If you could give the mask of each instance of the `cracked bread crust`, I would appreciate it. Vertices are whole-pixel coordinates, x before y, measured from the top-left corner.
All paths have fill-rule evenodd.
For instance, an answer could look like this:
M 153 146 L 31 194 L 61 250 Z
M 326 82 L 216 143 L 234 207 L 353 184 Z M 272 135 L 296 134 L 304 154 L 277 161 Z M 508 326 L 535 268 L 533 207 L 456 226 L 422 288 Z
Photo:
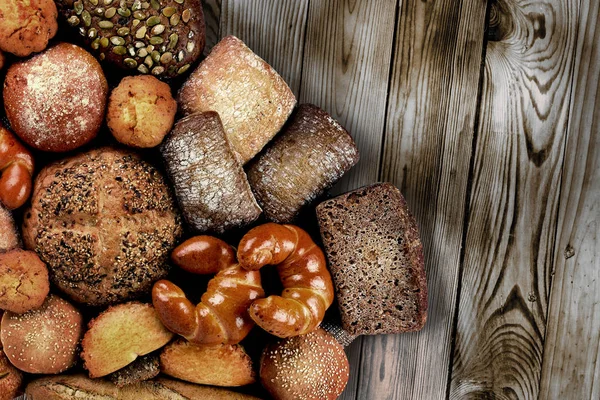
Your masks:
M 408 210 L 406 202 L 399 190 L 390 183 L 380 183 L 357 189 L 321 203 L 317 208 L 317 215 L 321 233 L 335 286 L 344 329 L 354 335 L 397 333 L 421 330 L 427 317 L 427 290 L 422 247 L 416 222 Z
M 19 314 L 41 307 L 45 299 L 49 292 L 49 284 L 48 271 L 45 265 L 34 252 L 17 249 L 1 254 L 0 255 L 0 309 L 11 311 Z
M 55 4 L 53 0 L 2 0 L 0 3 L 0 49 L 4 51 L 12 53 L 20 57 L 24 57 L 29 55 L 33 52 L 40 52 L 46 48 L 49 40 L 56 34 L 58 28 L 57 21 L 58 12 Z

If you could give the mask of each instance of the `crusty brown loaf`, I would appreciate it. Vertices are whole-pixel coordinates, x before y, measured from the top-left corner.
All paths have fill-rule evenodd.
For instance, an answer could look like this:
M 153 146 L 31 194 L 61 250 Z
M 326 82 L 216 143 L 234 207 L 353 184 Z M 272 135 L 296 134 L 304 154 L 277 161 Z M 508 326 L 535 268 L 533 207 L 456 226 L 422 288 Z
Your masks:
M 147 148 L 154 147 L 160 144 L 164 137 L 172 129 L 177 108 L 177 102 L 172 98 L 170 86 L 152 76 L 146 75 L 135 76 L 123 78 L 119 84 L 112 92 L 109 99 L 107 115 L 107 124 L 113 135 L 119 142 L 132 147 Z
M 27 248 L 36 251 L 50 269 L 52 282 L 76 301 L 92 305 L 103 305 L 123 301 L 149 292 L 153 282 L 165 276 L 168 271 L 167 258 L 181 233 L 181 222 L 176 210 L 174 199 L 162 175 L 152 166 L 133 153 L 109 148 L 100 148 L 61 161 L 45 167 L 36 178 L 31 208 L 24 214 L 23 239 Z
M 0 400 L 13 400 L 17 395 L 20 390 L 23 380 L 23 374 L 11 364 L 1 348 L 0 349 Z
M 424 326 L 427 315 L 427 291 L 422 248 L 416 223 L 409 211 L 402 195 L 396 187 L 387 182 L 364 187 L 321 203 L 317 208 L 317 213 L 321 234 L 335 285 L 344 329 L 353 335 L 396 333 L 420 330 Z
M 207 58 L 203 61 L 181 88 L 178 99 L 181 109 L 187 115 L 197 112 L 212 111 L 218 112 L 222 120 L 225 131 L 233 149 L 238 154 L 242 164 L 252 159 L 281 128 L 297 103 L 295 97 L 288 86 L 272 67 L 255 54 L 239 39 L 234 36 L 227 36 L 214 46 Z
M 352 138 L 345 129 L 326 112 L 311 104 L 302 104 L 298 109 L 282 132 L 257 159 L 252 162 L 248 170 L 248 179 L 255 195 L 267 218 L 278 223 L 289 223 L 293 221 L 302 207 L 319 197 L 359 160 L 358 150 Z
M 146 355 L 138 357 L 136 360 L 123 368 L 108 375 L 107 378 L 118 387 L 122 387 L 134 384 L 155 378 L 160 372 L 159 354 L 151 353 Z
M 77 359 L 77 351 L 80 339 L 83 333 L 83 318 L 80 312 L 68 302 L 54 295 L 50 295 L 39 309 L 22 314 L 7 312 L 2 316 L 0 337 L 6 354 L 12 364 L 21 370 L 29 373 L 50 374 L 60 373 L 73 366 Z
M 91 379 L 80 373 L 79 375 L 63 375 L 40 378 L 29 383 L 25 391 L 31 400 L 72 400 L 76 398 L 91 400 L 259 400 L 258 398 L 222 389 L 203 386 L 162 378 L 120 388 L 109 382 L 101 379 Z
M 56 34 L 58 26 L 57 21 L 57 9 L 53 0 L 2 0 L 0 3 L 0 49 L 14 54 L 21 57 L 27 56 L 34 52 L 38 52 L 45 49 L 50 39 Z
M 260 375 L 261 383 L 276 400 L 335 400 L 343 391 L 349 378 L 349 364 L 342 346 L 329 334 L 322 329 L 318 329 L 311 333 L 284 339 L 270 344 L 264 349 L 260 363 Z
M 160 148 L 170 179 L 173 184 L 178 201 L 188 224 L 198 232 L 209 232 L 222 233 L 229 229 L 249 224 L 259 217 L 261 210 L 255 200 L 243 169 L 237 161 L 225 135 L 219 116 L 216 112 L 206 112 L 193 114 L 178 121 L 172 131 L 165 139 Z
M 14 220 L 12 213 L 2 205 L 0 203 L 0 253 L 8 251 L 18 247 L 21 245 L 19 236 Z
M 49 284 L 48 271 L 45 264 L 41 261 L 35 252 L 18 249 L 13 250 L 0 254 L 0 309 L 14 312 L 19 314 L 34 309 L 41 307 L 50 289 Z
M 195 345 L 183 340 L 179 340 L 166 346 L 162 351 L 160 357 L 161 371 L 166 374 L 182 380 L 194 383 L 217 386 L 230 387 L 247 385 L 255 382 L 255 375 L 251 360 L 241 345 Z
M 4 85 L 4 103 L 7 116 L 15 133 L 29 145 L 42 151 L 61 152 L 72 150 L 85 144 L 95 137 L 103 123 L 108 86 L 101 67 L 93 56 L 77 46 L 65 43 L 60 43 L 30 59 L 11 65 L 8 71 Z
M 151 305 L 137 302 L 130 302 L 110 307 L 88 323 L 88 329 L 83 338 L 81 358 L 85 361 L 85 367 L 89 372 L 90 377 L 94 378 L 105 376 L 126 366 L 135 360 L 139 356 L 147 354 L 161 348 L 171 340 L 173 333 L 167 330 L 162 324 L 155 310 Z

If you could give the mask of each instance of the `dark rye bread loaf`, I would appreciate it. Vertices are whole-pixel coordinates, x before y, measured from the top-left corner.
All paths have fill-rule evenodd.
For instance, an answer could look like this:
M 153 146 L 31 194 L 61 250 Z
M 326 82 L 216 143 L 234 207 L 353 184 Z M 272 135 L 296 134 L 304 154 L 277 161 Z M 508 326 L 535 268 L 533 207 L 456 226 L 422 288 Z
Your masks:
M 219 115 L 215 112 L 194 113 L 178 121 L 171 132 L 165 139 L 160 149 L 169 176 L 173 184 L 178 201 L 187 222 L 195 231 L 222 233 L 230 229 L 249 224 L 258 218 L 262 212 L 253 195 L 243 168 L 238 162 L 227 138 Z
M 252 162 L 248 170 L 248 178 L 253 191 L 267 218 L 278 223 L 290 223 L 295 219 L 302 207 L 310 203 L 320 196 L 359 160 L 358 149 L 349 133 L 325 111 L 311 104 L 301 104 L 282 132 L 273 142 L 265 152 Z
M 398 189 L 390 183 L 380 183 L 360 188 L 322 203 L 316 208 L 321 234 L 335 285 L 343 326 L 350 334 L 359 335 L 396 333 L 420 330 L 424 326 L 427 315 L 427 291 L 422 248 L 416 223 L 409 211 L 405 200 Z

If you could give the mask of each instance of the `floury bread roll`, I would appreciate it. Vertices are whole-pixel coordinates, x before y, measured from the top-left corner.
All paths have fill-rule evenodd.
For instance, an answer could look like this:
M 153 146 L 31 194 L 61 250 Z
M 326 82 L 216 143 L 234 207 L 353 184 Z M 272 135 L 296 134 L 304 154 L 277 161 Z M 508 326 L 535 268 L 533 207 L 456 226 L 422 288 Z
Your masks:
M 423 251 L 416 223 L 409 211 L 406 202 L 398 189 L 390 183 L 381 183 L 364 187 L 323 202 L 316 209 L 322 238 L 336 290 L 343 328 L 351 335 L 362 335 L 406 332 L 419 330 L 424 326 L 427 316 L 427 290 L 423 260 Z
M 206 112 L 193 114 L 178 121 L 171 132 L 165 139 L 160 149 L 169 176 L 173 184 L 178 201 L 188 224 L 197 232 L 207 232 L 222 233 L 230 229 L 246 225 L 257 219 L 261 213 L 261 209 L 256 202 L 242 167 L 238 162 L 223 129 L 219 115 L 215 112 Z
M 268 220 L 280 223 L 291 223 L 303 207 L 319 197 L 360 160 L 358 150 L 352 138 L 345 129 L 327 113 L 314 105 L 302 104 L 298 109 L 282 132 L 259 157 L 251 162 L 248 171 L 248 178 L 253 191 Z
M 242 165 L 250 160 L 274 137 L 284 124 L 296 104 L 295 96 L 285 82 L 272 67 L 254 53 L 239 39 L 234 36 L 227 36 L 214 46 L 210 54 L 190 76 L 179 92 L 178 103 L 186 116 L 196 112 L 217 111 L 221 118 L 228 138 Z

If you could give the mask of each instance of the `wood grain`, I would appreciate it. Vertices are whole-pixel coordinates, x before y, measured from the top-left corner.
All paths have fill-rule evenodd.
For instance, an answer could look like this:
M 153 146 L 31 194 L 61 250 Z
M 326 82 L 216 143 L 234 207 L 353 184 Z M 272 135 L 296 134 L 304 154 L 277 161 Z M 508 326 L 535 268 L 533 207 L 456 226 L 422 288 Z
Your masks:
M 202 0 L 202 3 L 206 27 L 206 44 L 203 53 L 206 56 L 214 46 L 220 40 L 220 24 L 221 4 L 221 0 Z
M 519 399 L 534 399 L 538 398 L 551 276 L 554 262 L 560 179 L 563 159 L 572 80 L 573 50 L 577 33 L 578 0 L 531 1 L 527 0 L 499 0 L 492 4 L 479 125 L 477 134 L 463 268 L 450 396 L 454 399 L 476 398 Z
M 252 50 L 266 61 L 280 74 L 290 87 L 297 97 L 300 84 L 305 34 L 308 11 L 308 0 L 281 1 L 251 0 L 222 0 L 221 10 L 220 31 L 221 37 L 228 35 L 235 35 L 244 41 Z
M 419 224 L 425 251 L 429 298 L 429 318 L 424 330 L 417 334 L 375 337 L 365 340 L 360 386 L 357 399 L 440 399 L 446 397 L 453 321 L 457 289 L 465 203 L 482 56 L 486 7 L 483 1 L 464 1 L 459 5 L 453 0 L 426 2 L 415 0 L 404 0 L 398 21 L 394 65 L 392 73 L 381 179 L 395 183 L 402 191 Z
M 375 1 L 363 0 L 342 1 L 310 0 L 300 95 L 300 102 L 314 103 L 328 112 L 350 132 L 359 147 L 361 160 L 336 186 L 332 192 L 339 193 L 377 181 L 384 124 L 393 41 L 396 0 Z M 340 399 L 355 399 L 361 365 L 362 338 L 358 338 L 347 350 L 351 369 L 350 380 Z
M 600 28 L 598 24 L 600 9 L 598 1 L 583 0 L 581 9 L 576 53 L 574 85 L 569 122 L 568 139 L 563 170 L 560 207 L 557 235 L 555 272 L 553 280 L 549 310 L 539 399 L 600 399 L 600 80 Z

